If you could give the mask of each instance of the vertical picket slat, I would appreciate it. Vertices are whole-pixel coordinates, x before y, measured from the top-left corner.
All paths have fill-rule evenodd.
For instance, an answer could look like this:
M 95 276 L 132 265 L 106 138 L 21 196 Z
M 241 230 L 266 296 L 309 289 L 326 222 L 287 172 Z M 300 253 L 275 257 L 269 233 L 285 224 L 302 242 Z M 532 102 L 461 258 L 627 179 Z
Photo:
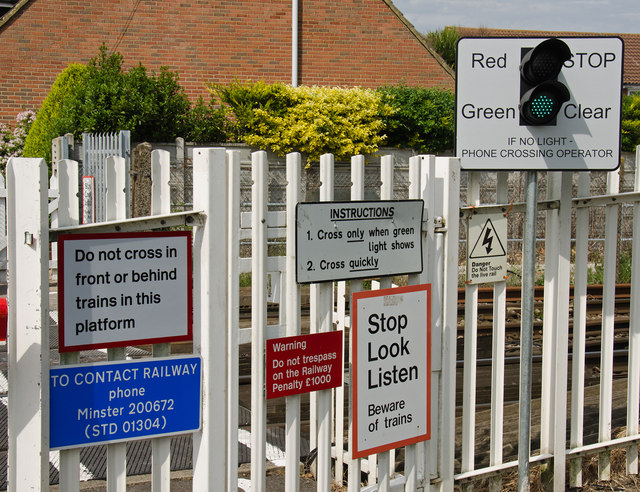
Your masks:
M 639 434 L 640 380 L 640 313 L 638 309 L 638 303 L 632 301 L 630 309 L 629 334 L 628 374 L 627 419 L 627 436 Z M 635 202 L 633 212 L 632 272 L 631 283 L 631 299 L 637 299 L 640 288 L 640 203 Z M 638 474 L 638 447 L 635 443 L 627 447 L 626 454 L 626 468 L 627 474 Z M 635 177 L 634 190 L 640 193 L 640 146 L 636 148 Z
M 237 467 L 239 452 L 238 442 L 239 408 L 239 348 L 238 344 L 239 330 L 239 270 L 238 259 L 240 255 L 239 249 L 240 187 L 240 151 L 226 151 L 229 181 L 228 186 L 228 269 L 227 281 L 228 285 L 228 329 L 227 333 L 228 341 L 227 347 L 228 353 L 228 375 L 227 382 L 228 400 L 227 407 L 228 411 L 227 472 L 227 482 L 229 490 L 238 490 L 238 478 Z
M 330 490 L 331 482 L 331 416 L 332 390 L 322 390 L 317 392 L 317 406 L 318 432 L 317 475 L 318 490 Z M 324 282 L 318 285 L 318 307 L 319 333 L 332 331 L 333 323 L 333 282 Z M 330 154 L 323 154 L 320 159 L 320 201 L 332 201 L 334 197 L 334 156 Z
M 424 473 L 424 443 L 420 443 L 405 446 L 405 463 L 404 468 L 406 483 L 405 481 L 405 492 L 413 492 L 417 490 L 418 482 L 418 473 Z M 409 159 L 409 199 L 421 199 L 421 166 L 422 158 L 419 156 L 414 156 Z M 408 285 L 415 285 L 420 283 L 420 274 L 412 274 L 408 276 Z M 423 246 L 423 254 L 428 250 Z M 417 465 L 420 459 L 422 466 Z M 435 326 L 432 331 L 436 331 Z M 432 299 L 432 305 L 434 304 Z
M 585 358 L 587 310 L 588 243 L 589 225 L 589 208 L 580 206 L 576 211 L 574 277 L 573 326 L 572 349 L 571 425 L 570 436 L 570 448 L 576 448 L 583 445 Z M 569 465 L 570 487 L 582 487 L 582 459 L 578 457 L 570 460 Z M 590 193 L 590 173 L 581 171 L 578 176 L 578 186 L 577 197 L 588 197 Z
M 393 168 L 394 160 L 392 155 L 382 156 L 381 163 L 381 181 L 380 196 L 381 200 L 388 200 L 392 199 L 393 189 Z M 378 454 L 378 473 L 379 491 L 386 492 L 389 490 L 391 459 L 391 451 L 386 451 Z M 390 288 L 392 285 L 392 277 L 382 277 L 380 281 L 380 288 Z
M 561 172 L 560 177 L 560 206 L 558 216 L 558 235 L 556 239 L 558 244 L 557 285 L 555 296 L 557 300 L 555 327 L 554 331 L 556 354 L 554 365 L 555 383 L 555 404 L 553 412 L 555 416 L 554 427 L 554 491 L 559 492 L 565 491 L 566 455 L 566 426 L 567 404 L 568 351 L 570 282 L 571 266 L 571 222 L 572 200 L 572 172 Z
M 443 315 L 443 295 L 442 297 L 444 251 L 440 244 L 443 232 L 436 234 L 435 229 L 436 217 L 444 218 L 445 212 L 444 204 L 445 196 L 444 187 L 438 184 L 442 179 L 436 172 L 436 158 L 432 155 L 420 156 L 420 197 L 424 200 L 423 235 L 423 273 L 418 276 L 418 283 L 431 283 L 437 287 L 432 289 L 431 308 L 431 319 L 432 323 L 431 338 L 431 440 L 418 445 L 422 450 L 422 455 L 418 462 L 419 468 L 418 472 L 422 479 L 426 491 L 430 489 L 430 477 L 438 474 L 439 445 L 440 435 L 439 425 L 440 405 L 440 383 L 442 379 Z
M 106 210 L 106 221 L 122 220 L 126 219 L 126 196 L 124 192 L 125 174 L 124 159 L 116 156 L 112 156 L 107 159 L 105 164 L 106 190 L 105 197 L 107 205 Z M 107 445 L 107 492 L 126 491 L 126 443 L 121 442 Z M 125 347 L 107 349 L 107 357 L 109 361 L 125 360 Z
M 554 377 L 555 346 L 554 329 L 557 311 L 557 302 L 556 291 L 558 279 L 558 247 L 557 238 L 559 233 L 558 226 L 558 210 L 550 210 L 546 212 L 544 276 L 544 301 L 543 320 L 542 373 L 540 437 L 540 447 L 541 453 L 552 453 L 553 443 L 554 415 L 553 411 L 555 404 Z M 560 184 L 559 173 L 550 171 L 547 175 L 547 199 L 556 200 L 560 198 Z
M 47 165 L 43 159 L 10 158 L 7 167 L 8 269 L 10 273 L 8 289 L 8 337 L 7 350 L 9 375 L 8 424 L 8 491 L 15 492 L 30 490 L 49 491 L 49 449 L 48 412 L 43 410 L 49 405 L 49 336 L 47 328 L 48 320 L 48 274 L 49 234 L 47 209 L 48 201 L 48 176 Z
M 443 242 L 444 260 L 442 331 L 442 378 L 441 387 L 442 409 L 440 414 L 441 429 L 440 446 L 441 464 L 440 473 L 442 490 L 454 490 L 455 435 L 456 363 L 458 284 L 458 253 L 460 178 L 460 160 L 456 158 L 436 158 L 436 176 L 442 184 L 443 192 L 443 212 L 442 216 L 447 229 Z
M 79 167 L 77 162 L 65 159 L 58 162 L 58 188 L 59 192 L 58 213 L 58 227 L 64 227 L 79 225 L 79 204 L 78 189 Z M 60 464 L 59 483 L 60 489 L 70 492 L 79 492 L 80 448 L 60 450 Z M 79 352 L 66 352 L 60 354 L 60 364 L 77 364 L 79 360 Z
M 151 154 L 151 215 L 169 214 L 170 210 L 170 156 L 168 151 L 160 150 L 154 150 Z M 157 492 L 168 492 L 170 488 L 170 437 L 151 439 L 152 453 L 151 459 L 152 483 L 152 491 Z M 162 343 L 153 345 L 152 350 L 154 357 L 164 357 L 170 355 L 170 343 Z
M 348 481 L 348 490 L 351 492 L 357 492 L 360 490 L 361 476 L 361 459 L 351 459 L 352 446 L 354 441 L 353 430 L 353 415 L 355 411 L 352 398 L 353 388 L 350 388 L 349 397 L 348 444 L 349 442 Z M 362 201 L 364 198 L 365 158 L 361 155 L 351 157 L 351 201 Z M 351 381 L 354 367 L 352 343 L 353 337 L 353 325 L 351 325 L 349 332 L 349 371 Z M 352 294 L 361 291 L 363 287 L 363 282 L 358 280 L 350 281 L 350 290 Z M 354 304 L 350 303 L 350 309 Z M 353 319 L 353 313 L 351 313 L 351 319 Z
M 475 423 L 477 348 L 477 320 L 478 286 L 474 284 L 466 284 L 465 289 L 464 351 L 463 382 L 463 389 L 462 458 L 462 472 L 474 471 L 475 445 Z M 470 205 L 480 205 L 480 173 L 474 172 L 468 175 L 468 195 L 467 200 Z M 466 485 L 465 490 L 471 490 L 474 486 Z
M 605 240 L 603 294 L 602 321 L 600 374 L 599 429 L 599 442 L 604 442 L 611 439 L 612 413 L 614 332 L 615 306 L 616 263 L 617 253 L 618 211 L 618 204 L 607 205 L 605 213 Z M 600 451 L 598 462 L 599 480 L 610 480 L 610 451 Z M 617 170 L 607 173 L 607 194 L 617 194 L 619 190 L 619 176 Z
M 345 386 L 343 378 L 343 384 L 335 388 L 335 419 L 334 431 L 335 453 L 334 476 L 334 482 L 342 487 L 343 481 L 344 453 L 344 415 L 345 393 L 344 388 Z M 335 320 L 337 329 L 343 331 L 343 344 L 346 331 L 346 295 L 347 297 L 346 281 L 337 282 L 336 302 L 337 306 L 337 315 Z M 342 370 L 344 375 L 344 366 Z
M 265 332 L 267 321 L 266 279 L 267 243 L 267 178 L 268 166 L 266 152 L 260 151 L 252 154 L 252 277 L 252 326 L 251 349 L 252 353 L 251 404 L 251 482 L 252 491 L 263 492 L 266 486 L 266 404 L 264 392 L 265 376 L 264 360 Z
M 296 272 L 297 268 L 296 255 L 296 206 L 301 197 L 300 181 L 301 171 L 301 155 L 297 153 L 291 153 L 286 156 L 287 174 L 287 200 L 286 274 L 287 303 L 286 308 L 286 336 L 299 336 L 301 331 L 300 310 L 300 287 L 296 282 Z M 301 398 L 299 394 L 286 397 L 286 452 L 285 491 L 290 492 L 297 492 L 299 488 L 300 422 L 300 410 Z
M 492 364 L 491 389 L 490 460 L 490 466 L 495 466 L 502 463 L 504 407 L 504 387 L 505 353 L 506 309 L 506 277 L 505 280 L 498 281 L 493 284 L 494 291 L 493 300 Z M 497 172 L 496 200 L 497 204 L 505 204 L 508 200 L 508 172 Z M 490 491 L 499 492 L 502 488 L 501 476 L 499 475 L 490 479 Z
M 206 218 L 205 224 L 194 229 L 193 246 L 193 270 L 194 300 L 193 339 L 194 353 L 200 354 L 203 360 L 202 429 L 193 435 L 193 490 L 217 490 L 221 484 L 227 484 L 226 474 L 229 468 L 226 454 L 227 424 L 227 398 L 226 385 L 227 381 L 228 351 L 226 345 L 228 294 L 226 261 L 220 261 L 228 257 L 227 223 L 228 219 L 228 174 L 225 148 L 200 148 L 193 151 L 193 194 L 194 210 L 203 211 Z

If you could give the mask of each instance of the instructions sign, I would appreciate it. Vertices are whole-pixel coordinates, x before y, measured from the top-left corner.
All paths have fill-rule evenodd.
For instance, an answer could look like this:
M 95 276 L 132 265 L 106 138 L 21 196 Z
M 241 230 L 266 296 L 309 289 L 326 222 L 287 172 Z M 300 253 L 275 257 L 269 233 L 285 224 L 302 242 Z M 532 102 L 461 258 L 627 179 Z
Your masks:
M 424 202 L 420 199 L 399 201 L 375 201 L 299 203 L 296 209 L 296 229 L 297 283 L 319 282 L 422 272 L 422 248 L 421 233 Z
M 565 62 L 556 80 L 568 88 L 571 97 L 562 106 L 555 125 L 543 126 L 520 125 L 519 110 L 520 96 L 520 65 L 523 54 L 540 44 L 546 38 L 463 38 L 458 42 L 456 68 L 456 155 L 460 158 L 462 169 L 549 170 L 615 170 L 620 162 L 621 100 L 623 55 L 623 41 L 616 37 L 570 38 L 561 38 L 571 50 L 572 58 Z
M 473 215 L 469 218 L 468 238 L 467 245 L 468 252 L 467 265 L 467 283 L 473 284 L 488 283 L 505 280 L 507 273 L 507 220 L 503 213 L 489 214 Z
M 159 343 L 192 339 L 192 276 L 191 233 L 187 231 L 165 232 L 59 235 L 58 259 L 60 271 L 59 300 L 60 305 L 59 324 L 59 352 L 85 350 L 90 348 L 126 346 L 134 343 Z
M 293 395 L 338 387 L 342 385 L 343 373 L 343 331 L 333 331 L 306 335 L 266 340 L 266 389 L 267 399 Z
M 176 358 L 159 358 L 140 361 L 126 361 L 53 367 L 50 371 L 50 449 L 59 449 L 175 434 L 199 430 L 201 420 L 201 360 L 199 356 Z
M 430 439 L 431 326 L 431 284 L 420 285 L 354 293 L 352 305 L 353 328 L 353 355 L 354 365 L 352 391 L 354 414 L 354 444 L 352 456 L 357 458 Z

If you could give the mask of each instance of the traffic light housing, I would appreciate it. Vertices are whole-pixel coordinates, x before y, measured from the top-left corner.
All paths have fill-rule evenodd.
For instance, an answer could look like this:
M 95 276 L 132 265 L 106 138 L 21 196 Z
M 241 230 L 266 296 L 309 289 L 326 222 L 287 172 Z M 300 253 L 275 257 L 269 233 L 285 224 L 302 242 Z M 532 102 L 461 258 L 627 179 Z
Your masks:
M 534 48 L 522 48 L 520 70 L 520 126 L 555 126 L 556 118 L 563 104 L 570 99 L 570 93 L 565 85 L 556 80 L 565 62 L 571 58 L 571 51 L 567 44 L 556 38 L 551 38 L 543 41 Z

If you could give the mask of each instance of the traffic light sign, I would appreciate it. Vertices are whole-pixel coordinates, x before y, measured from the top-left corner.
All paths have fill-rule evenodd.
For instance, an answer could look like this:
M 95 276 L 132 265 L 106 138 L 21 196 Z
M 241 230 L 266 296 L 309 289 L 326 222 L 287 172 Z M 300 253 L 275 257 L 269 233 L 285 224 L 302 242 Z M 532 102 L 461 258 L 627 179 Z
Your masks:
M 556 117 L 563 104 L 570 99 L 570 93 L 566 86 L 556 80 L 564 63 L 572 57 L 571 51 L 566 43 L 556 38 L 551 38 L 543 41 L 534 48 L 522 48 L 521 52 L 520 77 L 520 126 L 554 126 L 556 122 Z

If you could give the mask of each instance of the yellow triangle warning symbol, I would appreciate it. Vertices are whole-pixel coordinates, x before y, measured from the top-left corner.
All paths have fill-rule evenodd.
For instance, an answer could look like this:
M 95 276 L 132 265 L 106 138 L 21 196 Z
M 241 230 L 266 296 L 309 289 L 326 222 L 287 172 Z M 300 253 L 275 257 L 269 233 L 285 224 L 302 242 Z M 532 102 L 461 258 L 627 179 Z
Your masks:
M 469 256 L 470 259 L 476 259 L 506 256 L 506 251 L 492 223 L 491 219 L 487 219 L 473 247 Z

